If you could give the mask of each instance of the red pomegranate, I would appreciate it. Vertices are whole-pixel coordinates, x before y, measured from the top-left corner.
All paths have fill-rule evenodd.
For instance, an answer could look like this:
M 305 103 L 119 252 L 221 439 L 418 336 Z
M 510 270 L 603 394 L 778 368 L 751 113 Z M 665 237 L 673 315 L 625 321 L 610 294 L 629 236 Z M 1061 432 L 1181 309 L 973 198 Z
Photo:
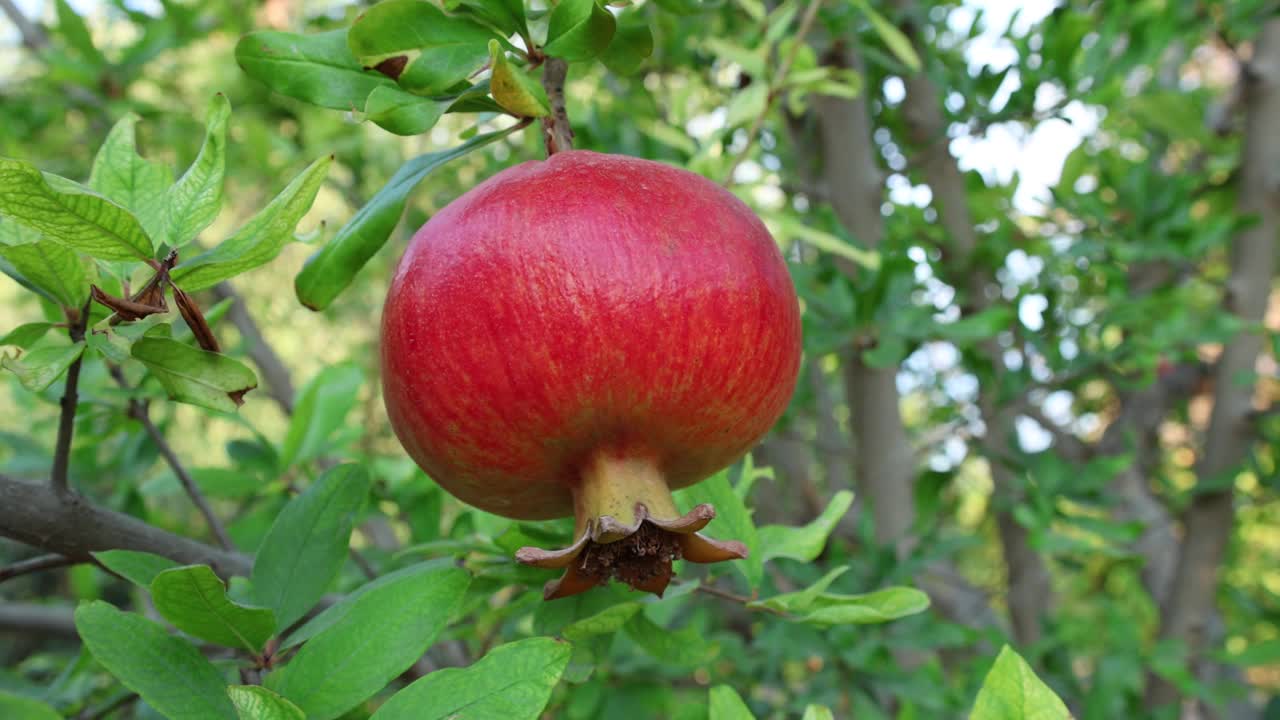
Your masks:
M 575 544 L 558 552 L 525 547 L 516 554 L 521 563 L 567 571 L 545 589 L 548 598 L 570 596 L 614 577 L 660 595 L 669 581 L 673 558 L 705 563 L 746 556 L 742 543 L 717 541 L 697 534 L 715 515 L 708 504 L 681 516 L 669 491 L 699 482 L 744 455 L 780 417 L 794 390 L 802 350 L 798 302 L 782 256 L 765 227 L 745 204 L 704 177 L 656 162 L 584 151 L 567 151 L 507 169 L 453 201 L 418 231 L 397 268 L 383 312 L 381 350 L 385 404 L 392 424 L 407 453 L 440 485 L 467 504 L 502 516 L 526 520 L 576 516 Z

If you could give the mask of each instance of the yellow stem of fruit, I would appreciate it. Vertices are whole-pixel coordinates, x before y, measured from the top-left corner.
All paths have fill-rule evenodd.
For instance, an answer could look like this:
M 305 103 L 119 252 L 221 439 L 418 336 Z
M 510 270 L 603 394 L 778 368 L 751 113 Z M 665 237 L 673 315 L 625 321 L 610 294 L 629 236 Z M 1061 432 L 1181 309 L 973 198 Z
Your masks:
M 573 488 L 576 522 L 575 537 L 581 537 L 586 530 L 587 523 L 604 516 L 610 516 L 622 526 L 631 527 L 637 523 L 637 504 L 644 504 L 649 515 L 661 519 L 675 519 L 681 516 L 662 474 L 654 461 L 647 458 L 619 457 L 606 452 L 601 452 L 594 455 L 583 469 L 579 484 Z M 605 533 L 596 542 L 613 542 L 624 538 L 625 534 Z

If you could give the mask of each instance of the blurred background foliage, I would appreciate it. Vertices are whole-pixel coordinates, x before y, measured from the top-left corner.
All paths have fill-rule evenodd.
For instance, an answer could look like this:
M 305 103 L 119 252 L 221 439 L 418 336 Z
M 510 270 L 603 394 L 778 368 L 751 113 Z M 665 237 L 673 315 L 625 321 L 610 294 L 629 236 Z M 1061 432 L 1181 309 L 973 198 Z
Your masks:
M 963 717 L 1002 642 L 1012 642 L 1080 718 L 1154 717 L 1149 687 L 1172 683 L 1191 717 L 1280 717 L 1280 422 L 1275 352 L 1280 309 L 1273 296 L 1260 325 L 1225 306 L 1231 241 L 1259 221 L 1238 212 L 1243 152 L 1239 74 L 1276 5 L 1262 0 L 873 3 L 825 2 L 802 46 L 792 49 L 803 2 L 641 0 L 633 9 L 653 31 L 654 51 L 635 73 L 618 75 L 597 62 L 573 66 L 567 91 L 576 146 L 667 161 L 727 182 L 765 218 L 788 256 L 805 311 L 805 373 L 787 416 L 753 456 L 766 469 L 748 501 L 758 523 L 806 524 L 842 489 L 860 492 L 817 561 L 771 563 L 764 583 L 773 592 L 797 589 L 846 564 L 833 589 L 860 593 L 890 584 L 918 585 L 935 599 L 929 612 L 884 626 L 811 627 L 777 620 L 707 596 L 659 609 L 701 650 L 663 657 L 640 651 L 628 634 L 596 641 L 554 696 L 550 718 L 704 717 L 708 685 L 732 684 L 760 717 L 798 717 L 810 702 L 830 705 L 841 718 Z M 234 288 L 287 373 L 258 372 L 264 382 L 235 416 L 158 403 L 153 414 L 245 552 L 254 550 L 295 484 L 306 484 L 328 458 L 360 459 L 374 470 L 376 499 L 352 542 L 379 570 L 435 554 L 518 546 L 526 534 L 565 538 L 564 523 L 524 527 L 465 508 L 434 487 L 401 453 L 378 398 L 377 329 L 387 280 L 411 232 L 454 197 L 506 166 L 543 157 L 538 132 L 523 132 L 455 161 L 419 186 L 393 239 L 331 308 L 315 314 L 296 302 L 290 283 L 305 261 L 412 156 L 456 146 L 476 118 L 449 115 L 423 136 L 396 138 L 351 112 L 322 109 L 274 93 L 238 68 L 233 51 L 242 34 L 266 27 L 310 33 L 349 25 L 365 4 L 322 0 L 4 1 L 30 24 L 0 25 L 0 153 L 74 179 L 86 178 L 95 150 L 118 117 L 137 112 L 141 152 L 180 169 L 197 153 L 208 98 L 220 91 L 231 101 L 225 208 L 204 238 L 226 237 L 313 159 L 332 153 L 335 162 L 294 243 L 272 264 L 234 279 Z M 71 476 L 96 500 L 182 534 L 208 535 L 139 423 L 125 418 L 103 367 L 87 366 Z M 463 665 L 502 639 L 559 627 L 556 606 L 536 602 L 542 574 L 499 564 L 478 586 L 474 613 L 432 662 Z M 1226 488 L 1233 510 L 1221 564 L 1202 568 L 1213 602 L 1196 645 L 1161 631 L 1191 508 Z M 0 631 L 0 687 L 55 686 L 73 714 L 111 700 L 103 675 L 79 672 L 75 638 Z M 1230 380 L 1250 387 L 1249 452 L 1216 477 L 1200 471 L 1216 389 L 1210 366 L 1244 329 L 1266 338 L 1251 375 Z M 51 455 L 61 388 L 31 394 L 7 374 L 0 383 L 0 471 L 21 478 L 43 478 Z M 128 589 L 89 565 L 4 583 L 4 602 L 67 605 L 78 599 L 127 599 Z M 0 332 L 39 318 L 59 320 L 57 309 L 5 279 L 0 282 Z M 841 147 L 866 149 L 873 167 L 869 189 L 840 183 Z M 256 339 L 228 319 L 215 325 L 227 353 L 254 359 Z M 910 507 L 889 519 L 874 471 L 889 466 Z M 975 246 L 960 250 L 944 203 L 961 199 Z M 959 195 L 944 195 L 936 148 L 956 162 Z M 868 120 L 836 124 L 832 101 L 861 107 Z M 920 115 L 920 77 L 931 83 L 937 118 Z M 868 430 L 882 424 L 903 429 L 901 447 Z M 341 577 L 344 588 L 364 581 L 354 562 Z M 789 86 L 769 85 L 789 57 Z M 26 550 L 4 543 L 0 557 L 17 560 Z M 585 601 L 604 605 L 618 598 L 604 590 Z

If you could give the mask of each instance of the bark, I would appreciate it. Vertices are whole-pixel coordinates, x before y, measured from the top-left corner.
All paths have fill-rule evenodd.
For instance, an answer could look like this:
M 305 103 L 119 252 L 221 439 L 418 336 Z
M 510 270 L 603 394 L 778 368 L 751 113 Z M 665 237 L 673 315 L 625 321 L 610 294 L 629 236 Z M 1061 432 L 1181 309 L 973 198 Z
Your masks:
M 73 618 L 72 608 L 16 603 L 2 603 L 0 607 L 0 633 L 13 633 L 51 635 L 73 638 L 78 637 Z
M 228 317 L 237 329 L 244 343 L 246 352 L 254 362 L 266 383 L 268 393 L 279 406 L 286 415 L 291 415 L 294 407 L 294 389 L 289 370 L 265 338 L 257 324 L 248 312 L 243 299 L 229 282 L 222 282 L 214 286 L 213 293 L 220 300 L 231 298 L 232 304 L 228 311 Z
M 981 312 L 991 304 L 985 292 L 993 280 L 990 269 L 974 265 L 973 258 L 978 241 L 967 199 L 964 178 L 949 148 L 940 90 L 926 72 L 917 72 L 906 78 L 906 96 L 901 107 L 910 140 L 917 151 L 916 164 L 933 195 L 933 202 L 949 242 L 947 256 L 951 278 L 965 278 L 967 286 L 957 287 L 965 314 Z M 1003 461 L 1014 454 L 1014 414 L 998 404 L 995 398 L 998 382 L 987 382 L 981 388 L 979 401 L 987 431 L 985 441 L 997 502 L 997 523 L 1008 576 L 1010 614 L 1016 639 L 1023 644 L 1034 643 L 1040 636 L 1042 615 L 1052 604 L 1050 577 L 1044 560 L 1028 543 L 1028 531 L 1013 520 L 1012 510 L 1020 500 L 1019 478 Z M 981 346 L 997 379 L 1002 367 L 1001 350 L 993 341 Z M 900 0 L 897 7 L 907 17 L 915 15 L 914 2 Z M 909 26 L 905 30 L 921 51 L 917 29 Z
M 248 575 L 252 560 L 247 556 L 218 549 L 149 525 L 133 517 L 94 506 L 80 496 L 61 497 L 47 486 L 23 482 L 0 474 L 0 535 L 39 549 L 78 559 L 88 559 L 93 551 L 120 549 L 143 551 L 166 557 L 182 564 L 208 564 L 221 576 Z
M 1262 335 L 1244 330 L 1227 343 L 1214 368 L 1214 404 L 1197 474 L 1203 490 L 1182 517 L 1185 538 L 1162 619 L 1161 638 L 1185 642 L 1193 658 L 1205 648 L 1206 620 L 1213 615 L 1220 570 L 1234 525 L 1234 474 L 1246 457 L 1253 439 L 1251 424 L 1253 385 L 1240 382 L 1239 377 L 1252 372 L 1263 345 Z M 1280 137 L 1274 131 L 1280 124 L 1280 19 L 1271 19 L 1263 26 L 1244 76 L 1245 131 L 1238 207 L 1242 215 L 1257 217 L 1258 222 L 1235 237 L 1232 247 L 1231 268 L 1224 301 L 1226 308 L 1249 325 L 1263 321 L 1275 269 L 1276 240 L 1280 232 Z M 1153 676 L 1148 693 L 1149 705 L 1157 706 L 1176 701 L 1179 695 L 1173 686 Z
M 914 519 L 914 454 L 901 415 L 895 368 L 871 368 L 861 361 L 861 352 L 854 351 L 843 357 L 846 395 L 851 411 L 856 486 L 861 499 L 872 507 L 877 542 L 894 545 L 902 556 L 910 550 L 910 532 Z M 853 99 L 818 95 L 812 102 L 821 133 L 823 183 L 829 190 L 829 201 L 845 228 L 862 243 L 874 249 L 881 243 L 884 232 L 880 208 L 884 193 L 883 176 L 876 161 L 871 121 L 865 93 Z M 861 72 L 865 70 L 860 54 L 853 49 L 839 44 L 830 52 L 828 61 Z M 842 260 L 839 267 L 849 275 L 857 273 L 856 266 Z
M 551 108 L 551 113 L 541 119 L 544 143 L 548 157 L 557 152 L 574 149 L 572 141 L 574 136 L 567 113 L 564 89 L 567 76 L 568 62 L 555 57 L 546 59 L 543 69 L 542 83 L 547 95 Z

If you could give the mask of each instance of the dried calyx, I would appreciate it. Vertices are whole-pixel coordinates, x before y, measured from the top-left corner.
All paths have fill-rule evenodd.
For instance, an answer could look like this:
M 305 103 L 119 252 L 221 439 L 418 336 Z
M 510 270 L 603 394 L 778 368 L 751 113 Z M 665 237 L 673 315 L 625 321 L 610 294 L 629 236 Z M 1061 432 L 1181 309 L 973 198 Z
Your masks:
M 552 551 L 533 547 L 521 548 L 515 556 L 520 562 L 541 568 L 565 570 L 563 576 L 548 583 L 544 593 L 547 600 L 575 595 L 615 578 L 634 588 L 661 596 L 670 582 L 673 560 L 681 559 L 702 564 L 745 558 L 748 550 L 741 542 L 713 540 L 698 533 L 716 516 L 712 505 L 700 504 L 682 516 L 677 509 L 669 489 L 655 462 L 646 458 L 620 457 L 600 452 L 589 461 L 573 491 L 575 511 L 575 542 L 567 548 Z

